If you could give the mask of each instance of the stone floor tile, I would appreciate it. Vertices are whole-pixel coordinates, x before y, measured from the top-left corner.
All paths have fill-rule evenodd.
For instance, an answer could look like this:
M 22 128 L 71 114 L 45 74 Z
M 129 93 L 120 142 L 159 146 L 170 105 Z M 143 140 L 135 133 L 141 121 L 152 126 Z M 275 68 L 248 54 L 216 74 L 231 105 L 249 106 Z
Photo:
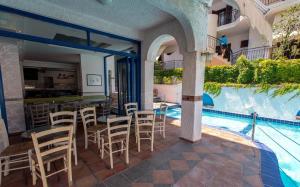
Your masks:
M 172 184 L 174 183 L 173 174 L 172 176 L 172 171 L 168 170 L 154 170 L 153 173 L 153 183 L 156 184 Z

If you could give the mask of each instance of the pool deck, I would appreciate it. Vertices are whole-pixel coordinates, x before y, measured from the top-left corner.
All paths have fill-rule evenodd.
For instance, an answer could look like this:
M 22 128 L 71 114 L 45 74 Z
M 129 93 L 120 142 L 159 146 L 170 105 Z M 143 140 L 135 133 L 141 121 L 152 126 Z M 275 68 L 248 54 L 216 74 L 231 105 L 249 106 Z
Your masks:
M 271 186 L 283 186 L 279 174 L 278 169 L 264 154 L 273 154 L 267 149 L 260 150 L 263 146 L 236 134 L 204 126 L 202 139 L 198 142 L 192 144 L 178 138 L 180 133 L 180 120 L 168 119 L 167 132 L 165 140 L 159 135 L 155 135 L 154 152 L 150 152 L 150 146 L 145 142 L 140 153 L 138 153 L 134 139 L 130 144 L 130 165 L 125 165 L 123 154 L 122 156 L 115 155 L 115 169 L 109 170 L 109 159 L 101 160 L 97 151 L 96 146 L 90 146 L 86 151 L 83 147 L 83 141 L 82 137 L 77 138 L 78 148 L 79 162 L 77 166 L 73 166 L 73 186 L 79 187 L 102 186 L 140 186 L 144 187 L 153 186 L 210 186 L 214 187 L 225 186 L 235 187 L 244 186 L 248 187 Z M 2 187 L 23 186 L 32 186 L 32 180 L 29 172 L 16 171 L 3 178 Z M 61 173 L 59 177 L 50 177 L 48 181 L 49 185 L 57 187 L 63 186 L 67 186 L 66 173 Z M 41 182 L 39 179 L 36 186 L 41 186 Z

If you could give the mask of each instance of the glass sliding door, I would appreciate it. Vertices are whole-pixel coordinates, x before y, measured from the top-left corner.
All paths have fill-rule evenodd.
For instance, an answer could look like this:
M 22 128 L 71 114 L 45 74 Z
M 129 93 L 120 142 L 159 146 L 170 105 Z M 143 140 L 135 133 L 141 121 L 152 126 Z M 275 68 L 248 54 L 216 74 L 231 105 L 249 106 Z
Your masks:
M 128 103 L 129 102 L 137 102 L 137 93 L 136 84 L 137 86 L 136 75 L 136 60 L 132 58 L 122 58 L 118 60 L 117 59 L 116 68 L 116 77 L 118 96 L 118 104 L 119 114 L 124 114 L 124 104 Z

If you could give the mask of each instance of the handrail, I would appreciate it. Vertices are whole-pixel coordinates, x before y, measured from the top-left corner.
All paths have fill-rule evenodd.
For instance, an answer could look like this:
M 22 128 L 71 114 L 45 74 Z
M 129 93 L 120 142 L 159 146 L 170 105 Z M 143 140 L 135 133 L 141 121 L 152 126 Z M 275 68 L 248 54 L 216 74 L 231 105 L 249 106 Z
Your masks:
M 260 0 L 263 4 L 268 6 L 269 5 L 280 2 L 284 1 L 286 0 Z
M 281 148 L 287 153 L 291 156 L 297 161 L 300 163 L 300 160 L 287 150 L 285 149 L 287 148 L 285 148 L 276 141 L 269 135 L 263 130 L 259 127 L 256 127 L 259 129 L 270 139 L 277 145 Z
M 263 47 L 248 48 L 244 48 L 232 53 L 231 63 L 234 64 L 235 64 L 237 59 L 242 55 L 246 56 L 249 60 L 253 60 L 261 58 L 266 59 L 271 57 L 272 47 L 268 46 L 261 46 Z
M 262 1 L 263 0 L 255 0 L 255 4 L 256 6 L 264 15 L 267 14 L 267 12 L 271 9 L 267 7 Z

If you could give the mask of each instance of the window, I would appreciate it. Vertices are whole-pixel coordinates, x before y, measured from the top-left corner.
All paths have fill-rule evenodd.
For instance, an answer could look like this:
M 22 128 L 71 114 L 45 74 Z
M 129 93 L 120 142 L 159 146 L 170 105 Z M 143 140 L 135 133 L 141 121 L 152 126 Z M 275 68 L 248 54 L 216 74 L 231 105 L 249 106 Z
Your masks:
M 248 45 L 249 41 L 247 40 L 242 40 L 241 43 L 240 47 L 243 48 L 248 47 Z

